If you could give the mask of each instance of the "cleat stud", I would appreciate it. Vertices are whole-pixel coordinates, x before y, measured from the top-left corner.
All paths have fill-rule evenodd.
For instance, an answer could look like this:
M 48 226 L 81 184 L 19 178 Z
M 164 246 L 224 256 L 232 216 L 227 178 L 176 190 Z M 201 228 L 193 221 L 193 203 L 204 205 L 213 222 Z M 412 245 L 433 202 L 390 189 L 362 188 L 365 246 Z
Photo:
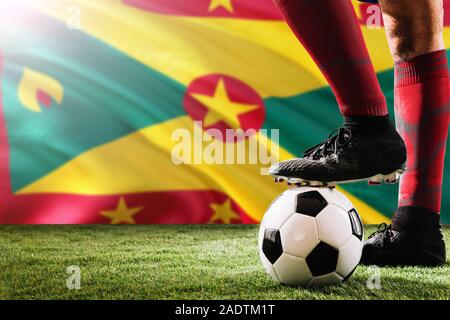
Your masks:
M 386 178 L 383 175 L 379 174 L 375 176 L 370 179 L 369 181 L 377 183 L 382 183 L 382 181 Z
M 385 183 L 390 184 L 394 184 L 397 180 L 397 172 L 394 172 L 390 174 L 385 176 L 384 179 Z
M 314 187 L 317 187 L 324 186 L 324 183 L 323 183 L 319 181 L 310 181 L 310 185 Z
M 301 180 L 296 178 L 290 178 L 286 181 L 290 184 L 293 185 L 298 185 L 296 184 L 301 183 Z

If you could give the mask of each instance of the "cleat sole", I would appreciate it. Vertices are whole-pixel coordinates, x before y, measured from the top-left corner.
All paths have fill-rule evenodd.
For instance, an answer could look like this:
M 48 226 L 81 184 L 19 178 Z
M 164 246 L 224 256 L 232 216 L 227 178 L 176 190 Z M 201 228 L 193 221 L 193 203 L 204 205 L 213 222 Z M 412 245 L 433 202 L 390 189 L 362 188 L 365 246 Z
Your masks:
M 368 178 L 359 179 L 342 181 L 336 181 L 328 182 L 312 180 L 308 180 L 300 178 L 296 178 L 281 176 L 274 176 L 276 182 L 282 182 L 286 181 L 288 186 L 292 186 L 293 185 L 299 187 L 305 186 L 318 187 L 322 187 L 335 188 L 337 184 L 341 184 L 352 183 L 356 182 L 367 181 L 370 186 L 375 186 L 380 185 L 384 182 L 386 184 L 394 184 L 398 182 L 402 173 L 405 173 L 403 168 L 388 174 L 378 174 Z

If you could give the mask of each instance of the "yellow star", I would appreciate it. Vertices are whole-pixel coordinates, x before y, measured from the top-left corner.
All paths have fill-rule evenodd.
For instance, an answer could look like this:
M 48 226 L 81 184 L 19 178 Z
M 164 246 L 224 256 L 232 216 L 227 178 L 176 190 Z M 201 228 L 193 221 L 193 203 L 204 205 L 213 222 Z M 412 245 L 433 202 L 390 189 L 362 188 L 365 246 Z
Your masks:
M 201 94 L 190 94 L 199 102 L 209 109 L 203 121 L 205 128 L 221 121 L 225 121 L 231 128 L 240 128 L 240 122 L 238 116 L 242 114 L 256 109 L 260 106 L 256 105 L 238 103 L 231 101 L 228 96 L 223 79 L 220 79 L 217 85 L 213 96 L 208 96 Z
M 233 13 L 233 8 L 231 0 L 211 0 L 208 11 L 210 12 L 214 10 L 219 7 L 223 7 L 224 8 L 229 12 Z
M 214 211 L 213 215 L 210 220 L 210 222 L 215 222 L 219 220 L 221 220 L 223 224 L 228 224 L 233 220 L 240 220 L 240 216 L 231 208 L 231 203 L 230 199 L 228 199 L 222 204 L 210 204 L 210 206 L 213 210 Z
M 118 224 L 123 222 L 124 223 L 135 224 L 135 222 L 133 216 L 143 208 L 144 207 L 138 207 L 128 208 L 124 199 L 124 197 L 121 197 L 118 204 L 116 209 L 111 211 L 101 211 L 100 214 L 111 219 L 111 224 Z

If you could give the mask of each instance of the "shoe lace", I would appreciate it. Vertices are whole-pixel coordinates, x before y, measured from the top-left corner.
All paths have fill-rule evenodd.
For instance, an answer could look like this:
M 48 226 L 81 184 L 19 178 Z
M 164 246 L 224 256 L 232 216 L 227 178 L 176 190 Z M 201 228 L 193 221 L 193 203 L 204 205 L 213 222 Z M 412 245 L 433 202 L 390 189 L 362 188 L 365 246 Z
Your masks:
M 369 239 L 374 237 L 379 234 L 382 234 L 381 240 L 383 245 L 385 241 L 391 239 L 392 235 L 392 232 L 391 225 L 387 225 L 386 223 L 383 223 L 379 225 L 377 231 L 376 231 L 369 236 Z
M 349 143 L 352 137 L 352 133 L 350 129 L 344 127 L 335 129 L 328 135 L 328 139 L 310 148 L 303 153 L 303 157 L 307 158 L 308 157 L 314 159 L 312 160 L 317 160 L 321 158 L 324 158 L 328 156 L 336 153 L 343 147 Z

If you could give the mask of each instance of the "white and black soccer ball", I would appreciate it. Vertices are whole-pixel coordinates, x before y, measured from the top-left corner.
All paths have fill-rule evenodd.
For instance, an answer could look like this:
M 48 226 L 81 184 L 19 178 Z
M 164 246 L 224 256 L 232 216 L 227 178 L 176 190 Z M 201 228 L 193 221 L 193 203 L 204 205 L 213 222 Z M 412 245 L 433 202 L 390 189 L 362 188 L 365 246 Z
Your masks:
M 261 262 L 270 276 L 276 281 L 287 285 L 298 286 L 306 286 L 327 285 L 341 282 L 350 277 L 360 261 L 362 250 L 363 228 L 361 220 L 351 201 L 336 189 L 299 187 L 287 190 L 274 200 L 266 212 L 260 226 L 258 243 Z

